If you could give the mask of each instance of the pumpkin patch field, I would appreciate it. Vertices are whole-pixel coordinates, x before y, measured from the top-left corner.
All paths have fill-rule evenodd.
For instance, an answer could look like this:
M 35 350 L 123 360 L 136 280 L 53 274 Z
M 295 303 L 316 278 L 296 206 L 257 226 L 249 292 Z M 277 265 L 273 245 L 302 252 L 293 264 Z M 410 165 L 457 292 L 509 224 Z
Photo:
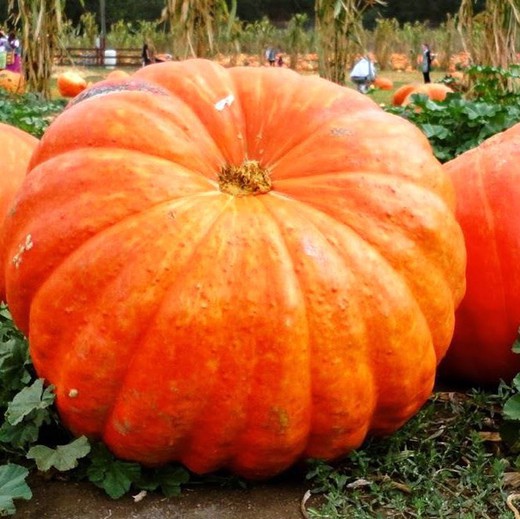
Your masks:
M 520 138 L 513 121 L 502 119 L 494 137 L 481 132 L 478 143 L 465 139 L 466 152 L 439 138 L 457 123 L 460 139 L 470 124 L 460 110 L 479 102 L 438 82 L 439 97 L 421 89 L 392 104 L 393 95 L 411 78 L 389 79 L 367 95 L 314 76 L 272 67 L 224 67 L 210 60 L 193 59 L 155 64 L 133 72 L 95 79 L 62 73 L 56 76 L 56 94 L 62 104 L 49 104 L 35 129 L 29 158 L 17 153 L 22 178 L 10 199 L 1 228 L 0 278 L 5 284 L 4 304 L 0 310 L 0 392 L 4 419 L 0 429 L 0 509 L 4 514 L 30 513 L 31 483 L 45 487 L 55 479 L 99 487 L 111 499 L 165 495 L 173 511 L 184 489 L 203 492 L 225 483 L 234 493 L 290 483 L 301 499 L 290 517 L 511 517 L 520 471 L 517 465 L 519 426 L 516 338 L 515 290 L 519 234 L 507 211 L 513 211 Z M 36 103 L 28 94 L 5 94 L 6 106 Z M 27 114 L 13 109 L 6 126 L 28 125 Z M 489 110 L 483 110 L 481 125 L 489 129 Z M 481 273 L 490 271 L 493 258 L 490 284 Z

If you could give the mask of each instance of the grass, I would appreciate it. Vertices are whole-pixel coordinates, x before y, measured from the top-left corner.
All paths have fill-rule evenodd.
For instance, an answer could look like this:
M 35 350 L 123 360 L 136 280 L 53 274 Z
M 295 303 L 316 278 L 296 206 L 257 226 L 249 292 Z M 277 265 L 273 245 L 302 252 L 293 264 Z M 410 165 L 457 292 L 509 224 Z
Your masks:
M 374 89 L 370 91 L 369 95 L 379 104 L 390 105 L 393 93 L 402 85 L 410 83 L 422 83 L 423 81 L 422 73 L 418 70 L 409 72 L 397 71 L 381 71 L 378 75 L 392 80 L 393 84 L 393 90 L 386 90 Z M 438 82 L 445 76 L 445 72 L 436 70 L 431 73 L 431 78 L 432 82 Z
M 517 455 L 509 450 L 500 438 L 501 408 L 507 390 L 504 385 L 497 394 L 471 390 L 465 393 L 437 392 L 419 414 L 397 433 L 386 439 L 371 439 L 365 446 L 334 467 L 320 462 L 312 462 L 307 476 L 314 486 L 314 497 L 309 500 L 306 513 L 308 518 L 319 519 L 439 518 L 448 519 L 504 519 L 514 517 L 506 502 L 519 476 Z

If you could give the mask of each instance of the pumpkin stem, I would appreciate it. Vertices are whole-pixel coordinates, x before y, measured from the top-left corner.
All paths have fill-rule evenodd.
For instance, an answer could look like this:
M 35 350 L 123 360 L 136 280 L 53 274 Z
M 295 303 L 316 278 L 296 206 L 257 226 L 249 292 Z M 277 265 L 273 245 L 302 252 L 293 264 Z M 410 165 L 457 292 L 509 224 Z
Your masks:
M 252 160 L 247 160 L 239 166 L 231 165 L 227 165 L 222 168 L 218 175 L 218 179 L 220 191 L 226 193 L 236 196 L 242 196 L 263 194 L 268 192 L 272 189 L 272 184 L 269 170 L 261 166 L 258 161 Z

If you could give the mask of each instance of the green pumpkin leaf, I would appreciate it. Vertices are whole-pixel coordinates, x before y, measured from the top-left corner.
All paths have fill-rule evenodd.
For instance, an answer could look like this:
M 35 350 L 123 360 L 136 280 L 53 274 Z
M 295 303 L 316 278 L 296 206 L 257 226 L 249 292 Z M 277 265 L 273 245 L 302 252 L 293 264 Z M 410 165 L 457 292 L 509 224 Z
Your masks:
M 506 419 L 513 420 L 520 420 L 520 394 L 514 395 L 505 402 L 503 409 L 503 413 Z
M 182 467 L 178 466 L 174 466 L 170 467 L 167 467 L 159 471 L 159 485 L 163 494 L 167 497 L 179 496 L 181 494 L 182 486 L 183 485 L 188 483 L 190 479 L 190 475 L 188 471 Z
M 34 423 L 27 423 L 23 422 L 13 426 L 9 424 L 9 422 L 5 421 L 0 428 L 0 443 L 8 444 L 15 449 L 24 450 L 27 445 L 37 441 L 39 433 L 40 424 Z
M 144 470 L 141 478 L 135 485 L 140 489 L 150 491 L 154 491 L 160 488 L 163 494 L 167 497 L 179 496 L 181 494 L 182 486 L 190 481 L 190 473 L 184 468 L 180 466 L 171 465 L 152 470 Z
M 32 492 L 25 480 L 29 473 L 26 468 L 15 464 L 0 465 L 0 515 L 14 515 L 16 511 L 14 503 L 14 499 L 20 499 L 29 500 L 32 496 Z
M 520 330 L 519 328 L 517 337 L 512 346 L 512 351 L 515 353 L 520 353 Z
M 44 389 L 44 383 L 43 379 L 37 379 L 32 385 L 24 388 L 17 394 L 9 404 L 5 416 L 6 420 L 12 425 L 16 425 L 22 422 L 22 420 L 34 411 L 39 411 L 47 409 L 54 401 L 53 387 L 51 386 Z
M 0 305 L 0 402 L 2 407 L 6 407 L 7 403 L 13 398 L 15 394 L 30 383 L 32 378 L 31 372 L 29 371 L 31 363 L 28 351 L 28 345 L 26 340 L 22 333 L 16 328 L 10 319 L 10 314 L 8 310 L 4 305 Z
M 111 498 L 116 499 L 121 497 L 129 491 L 133 483 L 137 482 L 141 477 L 141 466 L 137 463 L 128 462 L 117 460 L 108 450 L 104 445 L 96 445 L 93 449 L 91 456 L 92 463 L 87 470 L 87 477 L 92 483 L 105 491 Z
M 90 451 L 90 445 L 86 437 L 82 436 L 68 444 L 58 446 L 54 449 L 48 447 L 43 445 L 36 445 L 29 450 L 26 457 L 35 460 L 37 467 L 40 471 L 46 471 L 53 467 L 60 471 L 68 471 L 78 466 L 78 460 L 86 456 Z

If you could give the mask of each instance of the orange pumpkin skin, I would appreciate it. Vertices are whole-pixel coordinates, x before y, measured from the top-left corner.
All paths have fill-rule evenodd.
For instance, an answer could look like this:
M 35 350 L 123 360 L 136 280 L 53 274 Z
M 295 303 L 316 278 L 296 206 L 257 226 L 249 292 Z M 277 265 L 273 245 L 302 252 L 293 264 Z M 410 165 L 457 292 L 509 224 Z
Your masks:
M 38 142 L 37 138 L 18 128 L 0 122 L 0 141 L 2 144 L 2 164 L 0 170 L 0 228 L 2 227 L 10 205 L 17 191 L 21 185 L 25 177 L 30 158 Z M 3 272 L 0 272 L 0 299 L 4 300 L 5 296 Z M 3 248 L 0 244 L 0 252 Z
M 393 87 L 393 82 L 391 79 L 379 76 L 377 76 L 374 81 L 374 86 L 382 90 L 391 90 Z
M 102 439 L 117 456 L 152 465 L 178 460 L 199 474 L 225 467 L 247 478 L 271 477 L 305 456 L 334 460 L 360 445 L 368 434 L 389 434 L 411 417 L 431 394 L 437 365 L 451 340 L 455 308 L 464 293 L 465 254 L 462 233 L 453 215 L 454 191 L 421 131 L 403 119 L 386 113 L 364 95 L 316 77 L 300 75 L 288 69 L 239 67 L 227 69 L 205 59 L 149 65 L 135 73 L 136 81 L 152 82 L 149 90 L 118 87 L 73 104 L 52 122 L 33 157 L 32 167 L 5 232 L 10 248 L 5 265 L 9 306 L 18 325 L 29 335 L 31 354 L 39 375 L 55 385 L 61 418 L 74 433 Z M 22 248 L 29 235 L 33 245 L 29 251 Z
M 520 356 L 511 351 L 520 325 L 520 224 L 517 215 L 520 208 L 520 173 L 517 168 L 520 158 L 520 124 L 492 137 L 476 148 L 468 151 L 443 166 L 453 180 L 457 194 L 456 216 L 464 232 L 467 250 L 467 293 L 456 314 L 456 326 L 452 345 L 444 362 L 442 371 L 444 376 L 453 380 L 485 385 L 496 385 L 501 379 L 509 381 L 520 371 Z
M 114 80 L 125 79 L 129 77 L 130 75 L 129 73 L 123 70 L 117 69 L 112 71 L 107 75 L 105 79 L 108 80 Z
M 5 70 L 0 70 L 0 88 L 16 94 L 23 94 L 25 90 L 25 79 L 23 75 L 19 73 L 7 69 Z
M 412 96 L 415 94 L 420 94 L 427 95 L 431 100 L 436 101 L 443 101 L 449 93 L 454 92 L 451 88 L 444 84 L 440 83 L 427 83 L 429 84 L 418 85 L 415 89 L 411 90 L 403 101 L 401 105 L 405 106 L 409 104 L 413 101 Z
M 61 96 L 66 97 L 75 97 L 80 93 L 88 87 L 87 83 L 85 79 L 78 73 L 74 71 L 70 70 L 62 73 L 58 75 L 57 80 L 57 84 L 58 90 Z
M 401 106 L 406 97 L 414 90 L 420 86 L 419 84 L 412 83 L 406 84 L 400 87 L 393 93 L 392 98 L 392 106 Z

